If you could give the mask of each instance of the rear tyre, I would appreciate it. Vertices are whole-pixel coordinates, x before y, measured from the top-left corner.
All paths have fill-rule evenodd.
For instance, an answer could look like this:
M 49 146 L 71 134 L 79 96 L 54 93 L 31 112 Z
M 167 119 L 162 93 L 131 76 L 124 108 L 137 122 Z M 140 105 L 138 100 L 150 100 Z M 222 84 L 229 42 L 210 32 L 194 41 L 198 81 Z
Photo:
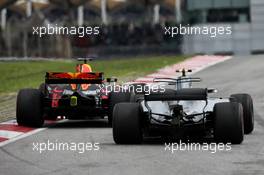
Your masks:
M 42 94 L 40 90 L 36 89 L 23 89 L 19 91 L 17 98 L 17 103 L 16 116 L 17 122 L 19 125 L 33 127 L 40 127 L 43 125 L 44 121 L 43 117 L 42 100 Z
M 244 136 L 243 119 L 243 108 L 241 104 L 240 103 L 232 102 L 225 102 L 223 103 L 219 103 L 215 104 L 214 109 L 214 118 L 215 116 L 214 123 L 214 137 L 217 142 L 221 142 L 225 143 L 230 142 L 234 144 L 240 144 L 243 140 Z
M 109 101 L 108 118 L 108 122 L 110 126 L 112 125 L 113 113 L 114 106 L 119 103 L 124 102 L 130 102 L 133 97 L 133 95 L 129 92 L 110 92 L 109 97 Z
M 120 103 L 116 105 L 115 105 L 113 113 L 113 137 L 116 144 L 139 144 L 141 143 L 143 138 L 141 124 L 140 113 L 141 115 L 140 104 L 138 103 Z
M 250 95 L 248 94 L 234 94 L 230 96 L 235 99 L 236 102 L 241 103 L 243 107 L 243 111 L 244 127 L 244 132 L 245 134 L 249 134 L 253 131 L 254 127 L 254 112 L 253 101 Z

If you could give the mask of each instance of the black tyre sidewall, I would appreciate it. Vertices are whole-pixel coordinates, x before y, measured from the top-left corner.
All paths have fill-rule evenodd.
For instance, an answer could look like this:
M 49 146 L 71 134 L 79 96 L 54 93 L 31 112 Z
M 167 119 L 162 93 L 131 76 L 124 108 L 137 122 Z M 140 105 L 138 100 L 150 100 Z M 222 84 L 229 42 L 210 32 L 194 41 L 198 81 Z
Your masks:
M 113 114 L 114 106 L 119 103 L 124 102 L 130 102 L 133 97 L 133 95 L 129 92 L 110 92 L 109 94 L 109 98 L 108 115 L 108 121 L 109 125 L 112 125 Z
M 141 121 L 141 117 L 140 119 L 141 113 L 140 104 L 138 103 L 120 103 L 116 105 L 115 105 L 113 113 L 113 136 L 115 143 L 120 144 L 139 144 L 141 143 L 143 138 L 142 134 Z
M 243 112 L 244 126 L 244 130 L 245 134 L 248 134 L 252 132 L 254 128 L 254 112 L 253 101 L 250 95 L 246 94 L 235 94 L 231 95 L 231 98 L 234 98 L 237 102 L 242 104 L 243 108 Z
M 16 115 L 18 124 L 21 125 L 32 127 L 40 127 L 43 125 L 44 121 L 43 117 L 42 100 L 42 93 L 37 89 L 23 89 L 19 91 L 17 98 L 17 104 Z
M 216 141 L 218 142 L 227 143 L 229 142 L 235 144 L 239 144 L 243 141 L 244 135 L 243 114 L 243 108 L 241 104 L 236 102 L 225 102 L 223 103 L 219 103 L 215 104 L 214 109 L 214 136 Z

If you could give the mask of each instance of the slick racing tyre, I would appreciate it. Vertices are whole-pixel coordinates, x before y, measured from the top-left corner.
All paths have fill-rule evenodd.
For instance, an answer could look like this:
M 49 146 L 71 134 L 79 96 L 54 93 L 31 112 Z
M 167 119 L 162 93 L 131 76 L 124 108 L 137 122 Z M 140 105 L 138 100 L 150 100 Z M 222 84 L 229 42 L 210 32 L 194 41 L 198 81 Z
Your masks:
M 132 93 L 128 92 L 110 92 L 109 95 L 109 101 L 108 118 L 108 122 L 110 126 L 112 125 L 113 111 L 115 105 L 122 102 L 128 102 L 133 101 L 133 97 L 134 95 Z
M 254 116 L 253 101 L 250 95 L 246 94 L 235 94 L 231 95 L 231 100 L 233 97 L 235 101 L 242 104 L 243 108 L 243 112 L 244 126 L 244 132 L 245 134 L 249 134 L 253 131 L 254 127 Z
M 17 122 L 19 125 L 33 127 L 40 127 L 43 125 L 44 121 L 43 117 L 42 100 L 42 93 L 37 89 L 23 89 L 19 91 L 17 98 L 17 103 L 16 116 Z
M 138 103 L 120 103 L 116 105 L 115 105 L 113 113 L 113 137 L 116 144 L 140 144 L 142 141 L 143 134 L 142 133 L 141 122 L 140 113 L 141 115 L 140 104 Z
M 243 108 L 241 104 L 236 102 L 222 102 L 224 103 L 219 103 L 215 104 L 214 109 L 214 137 L 217 142 L 220 142 L 225 143 L 230 142 L 233 144 L 240 144 L 243 140 L 244 136 L 243 119 Z

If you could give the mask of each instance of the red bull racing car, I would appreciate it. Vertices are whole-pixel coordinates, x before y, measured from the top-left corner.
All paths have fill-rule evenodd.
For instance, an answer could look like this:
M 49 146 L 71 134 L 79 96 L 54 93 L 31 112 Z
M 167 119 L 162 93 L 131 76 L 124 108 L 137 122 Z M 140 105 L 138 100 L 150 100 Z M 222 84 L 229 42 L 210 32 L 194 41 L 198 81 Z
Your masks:
M 115 104 L 117 103 L 129 101 L 130 97 L 130 93 L 122 93 L 110 92 L 107 88 L 111 87 L 112 83 L 118 81 L 113 78 L 104 79 L 102 72 L 93 72 L 91 66 L 87 62 L 88 59 L 79 59 L 79 61 L 84 61 L 84 64 L 76 64 L 76 72 L 47 72 L 45 78 L 45 82 L 40 85 L 39 89 L 21 89 L 18 94 L 17 99 L 17 108 L 16 113 L 17 123 L 20 125 L 34 127 L 40 127 L 44 124 L 44 120 L 53 120 L 57 119 L 57 116 L 63 116 L 68 119 L 82 119 L 103 118 L 108 115 L 108 123 L 112 124 L 112 111 Z

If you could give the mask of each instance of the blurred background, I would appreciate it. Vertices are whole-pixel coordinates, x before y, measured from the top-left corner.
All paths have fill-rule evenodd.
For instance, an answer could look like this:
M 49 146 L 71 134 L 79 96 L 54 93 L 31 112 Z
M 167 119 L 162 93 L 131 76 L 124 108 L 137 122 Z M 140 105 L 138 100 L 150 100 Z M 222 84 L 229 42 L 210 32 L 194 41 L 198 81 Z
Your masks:
M 98 55 L 101 57 L 147 55 L 173 54 L 171 55 L 190 54 L 255 54 L 264 52 L 264 0 L 0 0 L 0 57 L 23 57 L 62 58 L 85 57 L 88 55 Z M 180 23 L 195 26 L 232 26 L 232 35 L 225 35 L 214 38 L 198 35 L 177 36 L 172 38 L 164 34 L 164 26 L 178 26 Z M 46 35 L 40 38 L 38 35 L 33 35 L 33 27 L 47 26 L 49 24 L 63 26 L 100 26 L 100 35 L 86 36 L 82 38 L 72 35 Z

